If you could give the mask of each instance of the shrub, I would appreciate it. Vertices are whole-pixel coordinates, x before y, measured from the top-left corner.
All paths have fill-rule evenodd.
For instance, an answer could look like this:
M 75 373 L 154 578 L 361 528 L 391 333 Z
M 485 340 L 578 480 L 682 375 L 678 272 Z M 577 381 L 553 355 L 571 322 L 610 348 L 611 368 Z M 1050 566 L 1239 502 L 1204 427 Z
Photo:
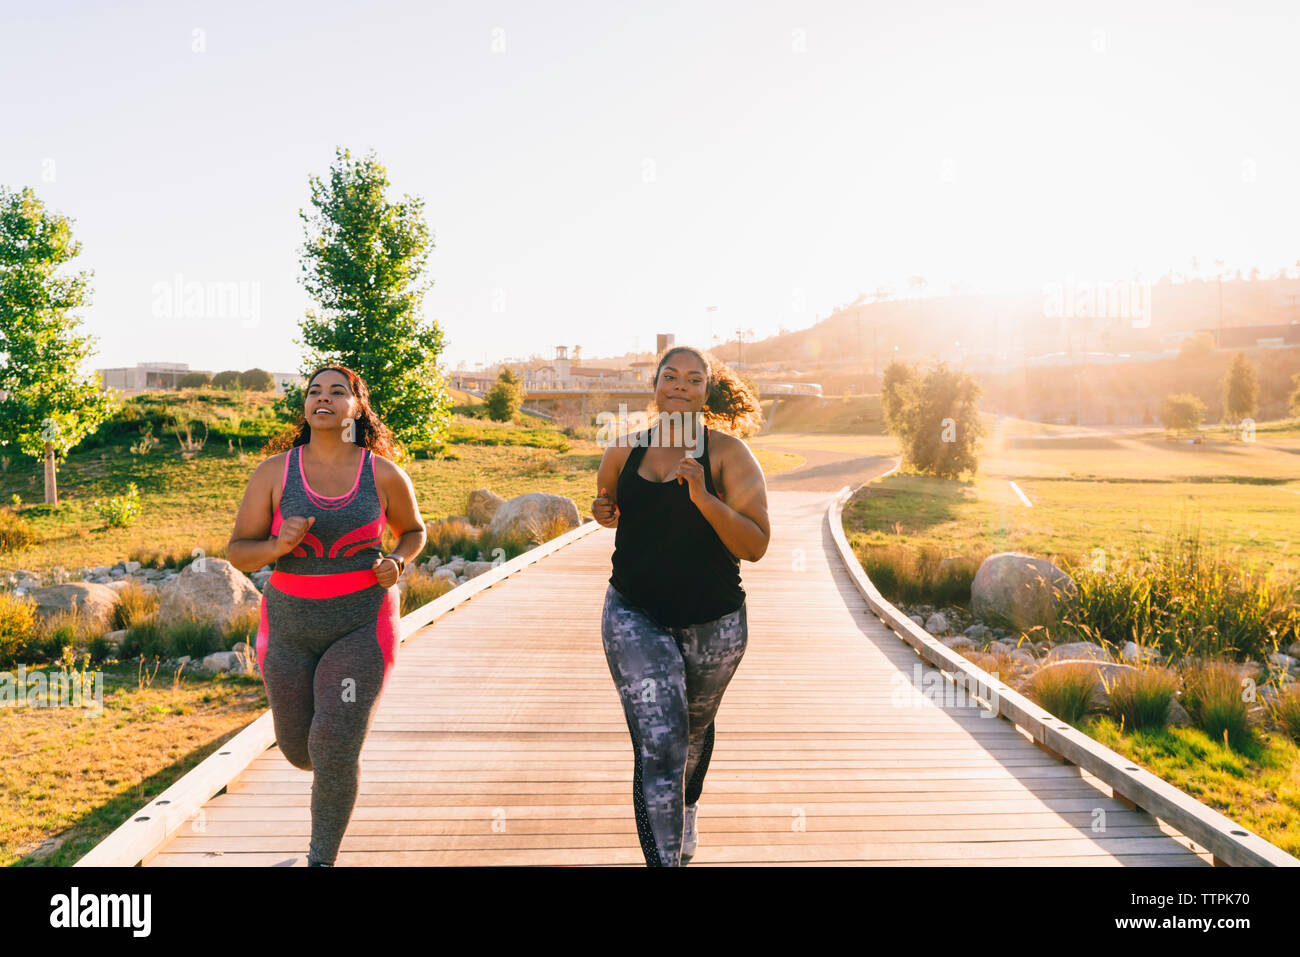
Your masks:
M 18 664 L 38 627 L 38 619 L 36 615 L 34 602 L 22 597 L 17 597 L 9 592 L 0 592 L 0 668 Z
M 137 657 L 150 658 L 165 654 L 166 650 L 163 632 L 157 620 L 157 615 L 138 620 L 129 627 L 120 649 L 119 655 L 122 660 Z
M 412 611 L 450 591 L 455 586 L 446 578 L 436 578 L 421 569 L 412 568 L 405 576 L 407 583 L 407 588 L 402 596 L 400 613 L 404 616 Z
M 68 650 L 79 650 L 88 649 L 94 640 L 104 635 L 105 629 L 97 623 L 87 618 L 77 608 L 60 611 L 37 623 L 28 646 L 27 653 L 29 657 L 40 657 L 53 660 L 61 656 Z
M 1249 742 L 1251 732 L 1249 721 L 1248 704 L 1244 698 L 1242 679 L 1238 669 L 1225 662 L 1206 662 L 1194 661 L 1183 672 L 1184 693 L 1183 703 L 1192 721 L 1208 735 L 1217 740 L 1226 736 L 1228 744 L 1236 749 Z
M 92 501 L 91 505 L 108 527 L 126 528 L 133 524 L 141 511 L 137 485 L 132 481 L 128 486 L 127 495 L 114 497 L 103 501 L 98 500 Z
M 261 620 L 261 607 L 248 607 L 232 615 L 224 628 L 220 650 L 229 650 L 242 641 L 254 647 Z
M 1270 712 L 1281 728 L 1283 732 L 1296 741 L 1300 741 L 1300 685 L 1292 685 L 1270 704 Z
M 214 622 L 192 617 L 172 624 L 166 630 L 163 655 L 171 657 L 190 656 L 194 658 L 201 658 L 211 653 L 222 650 L 223 630 Z
M 38 541 L 38 536 L 25 519 L 10 508 L 0 508 L 0 554 L 19 550 Z
M 1096 683 L 1096 670 L 1088 664 L 1058 666 L 1037 672 L 1030 681 L 1029 689 L 1031 698 L 1052 714 L 1071 724 L 1077 724 L 1093 707 L 1093 694 Z
M 1122 727 L 1131 729 L 1160 728 L 1166 724 L 1170 705 L 1177 687 L 1177 677 L 1167 669 L 1155 667 L 1146 667 L 1134 672 L 1125 672 L 1109 684 L 1110 712 L 1122 722 Z
M 156 614 L 159 603 L 158 594 L 146 590 L 133 579 L 119 592 L 119 600 L 113 611 L 111 630 L 127 629 L 138 621 Z
M 427 538 L 425 547 L 421 553 L 421 560 L 436 554 L 444 563 L 454 555 L 471 556 L 479 549 L 480 529 L 463 519 L 452 518 L 426 526 Z
M 959 556 L 946 564 L 943 549 L 925 543 L 915 550 L 899 544 L 856 550 L 864 571 L 872 582 L 888 600 L 907 603 L 930 602 L 941 604 L 965 604 L 970 601 L 971 585 L 982 558 Z

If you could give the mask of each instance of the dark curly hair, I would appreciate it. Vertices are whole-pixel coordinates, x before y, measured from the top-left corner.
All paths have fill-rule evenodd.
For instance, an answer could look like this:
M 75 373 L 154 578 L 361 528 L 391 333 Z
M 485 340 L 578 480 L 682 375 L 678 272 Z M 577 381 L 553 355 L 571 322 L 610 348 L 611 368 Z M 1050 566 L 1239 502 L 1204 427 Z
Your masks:
M 696 348 L 686 345 L 674 345 L 665 350 L 659 357 L 651 387 L 656 387 L 664 365 L 671 356 L 684 352 L 694 355 L 704 368 L 706 377 L 706 394 L 703 416 L 704 423 L 711 428 L 720 428 L 726 432 L 740 436 L 748 435 L 758 430 L 762 423 L 762 412 L 758 398 L 737 373 L 720 360 Z M 653 398 L 647 408 L 652 416 L 659 412 Z
M 342 373 L 348 380 L 351 391 L 358 401 L 360 409 L 354 423 L 355 444 L 387 459 L 394 460 L 399 456 L 391 432 L 370 406 L 368 388 L 362 378 L 350 368 L 340 365 L 326 365 L 315 370 L 308 379 L 307 390 L 311 385 L 313 380 L 324 371 L 332 370 Z M 301 409 L 296 422 L 269 440 L 262 450 L 262 454 L 269 456 L 310 442 L 311 428 L 304 413 Z

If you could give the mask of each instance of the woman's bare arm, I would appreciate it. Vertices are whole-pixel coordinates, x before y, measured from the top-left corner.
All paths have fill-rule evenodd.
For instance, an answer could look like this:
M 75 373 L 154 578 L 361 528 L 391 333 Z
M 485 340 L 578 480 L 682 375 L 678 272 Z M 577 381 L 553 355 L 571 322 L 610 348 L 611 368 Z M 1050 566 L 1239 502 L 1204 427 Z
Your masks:
M 770 527 L 767 510 L 765 478 L 760 465 L 746 444 L 733 436 L 722 437 L 718 432 L 711 432 L 711 439 L 719 440 L 719 479 L 717 486 L 726 499 L 708 495 L 698 507 L 730 552 L 738 558 L 753 562 L 760 560 L 766 551 L 770 540 Z
M 426 529 L 416 501 L 413 485 L 407 473 L 392 461 L 376 455 L 373 460 L 377 469 L 377 478 L 387 500 L 385 508 L 386 521 L 399 540 L 391 553 L 400 555 L 407 564 L 411 563 L 421 554 L 427 539 Z
M 271 535 L 272 515 L 272 494 L 275 484 L 283 470 L 283 460 L 279 454 L 261 462 L 250 478 L 237 514 L 233 532 L 227 546 L 227 560 L 235 567 L 244 572 L 251 572 L 275 562 L 280 555 L 278 536 Z

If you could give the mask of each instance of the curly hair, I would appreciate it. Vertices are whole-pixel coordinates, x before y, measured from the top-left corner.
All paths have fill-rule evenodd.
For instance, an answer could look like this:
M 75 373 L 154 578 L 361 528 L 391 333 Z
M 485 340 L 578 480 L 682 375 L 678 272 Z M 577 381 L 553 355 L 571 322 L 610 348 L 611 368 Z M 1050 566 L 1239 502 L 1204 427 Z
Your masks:
M 340 365 L 325 365 L 315 370 L 308 379 L 307 390 L 311 387 L 312 381 L 324 371 L 332 370 L 342 373 L 348 380 L 351 391 L 358 401 L 360 409 L 354 421 L 355 444 L 370 450 L 374 454 L 393 460 L 399 457 L 391 432 L 370 406 L 368 387 L 360 376 L 348 367 Z M 311 442 L 311 429 L 304 412 L 300 410 L 296 422 L 270 439 L 261 451 L 267 456 Z
M 758 398 L 737 373 L 720 360 L 692 346 L 674 345 L 665 350 L 658 359 L 652 386 L 656 385 L 665 363 L 672 355 L 684 352 L 694 355 L 704 368 L 706 377 L 706 395 L 703 413 L 703 422 L 711 428 L 720 428 L 727 432 L 740 436 L 748 435 L 758 430 L 762 423 L 762 411 Z M 648 408 L 653 416 L 659 411 L 652 398 Z

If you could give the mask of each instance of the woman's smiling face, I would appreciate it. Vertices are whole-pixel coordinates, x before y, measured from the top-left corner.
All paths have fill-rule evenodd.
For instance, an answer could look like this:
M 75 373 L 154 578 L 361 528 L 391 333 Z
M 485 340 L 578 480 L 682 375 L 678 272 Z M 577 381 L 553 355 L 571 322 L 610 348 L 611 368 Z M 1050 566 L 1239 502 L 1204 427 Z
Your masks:
M 309 424 L 314 428 L 341 428 L 344 419 L 355 418 L 356 401 L 346 376 L 335 370 L 326 370 L 313 379 L 307 390 L 304 413 Z
M 707 396 L 707 379 L 705 370 L 699 359 L 691 352 L 681 351 L 670 354 L 662 366 L 655 388 L 655 406 L 663 413 L 675 413 L 702 412 Z

